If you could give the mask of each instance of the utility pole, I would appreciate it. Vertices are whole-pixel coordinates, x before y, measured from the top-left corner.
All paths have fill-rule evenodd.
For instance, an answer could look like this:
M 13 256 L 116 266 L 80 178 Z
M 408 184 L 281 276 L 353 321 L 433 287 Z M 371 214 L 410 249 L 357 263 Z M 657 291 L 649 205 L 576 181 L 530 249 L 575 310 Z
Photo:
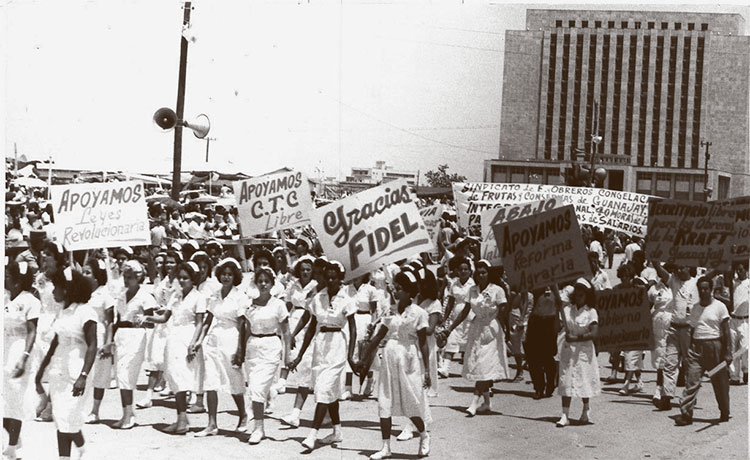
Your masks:
M 210 168 L 208 167 L 209 157 L 209 149 L 210 141 L 212 140 L 216 140 L 216 138 L 207 137 L 205 138 L 206 142 L 206 160 L 207 168 L 209 175 L 209 195 L 211 195 L 212 191 L 212 172 Z
M 591 154 L 591 158 L 589 183 L 589 187 L 593 187 L 594 183 L 594 169 L 598 146 L 602 139 L 598 134 L 599 122 L 599 103 L 594 101 L 593 127 L 592 131 Z
M 704 174 L 704 195 L 705 201 L 709 201 L 708 200 L 711 194 L 711 190 L 708 183 L 709 179 L 708 170 L 708 166 L 710 158 L 709 148 L 712 144 L 712 142 L 704 141 L 703 140 L 699 143 L 702 147 L 705 146 L 705 151 Z
M 176 111 L 177 122 L 174 129 L 174 151 L 173 164 L 172 187 L 171 193 L 172 199 L 179 201 L 181 167 L 182 139 L 183 127 L 181 121 L 183 120 L 184 110 L 185 88 L 188 45 L 188 41 L 181 32 L 180 45 L 180 57 Z M 183 7 L 183 30 L 190 24 L 191 2 L 187 0 Z

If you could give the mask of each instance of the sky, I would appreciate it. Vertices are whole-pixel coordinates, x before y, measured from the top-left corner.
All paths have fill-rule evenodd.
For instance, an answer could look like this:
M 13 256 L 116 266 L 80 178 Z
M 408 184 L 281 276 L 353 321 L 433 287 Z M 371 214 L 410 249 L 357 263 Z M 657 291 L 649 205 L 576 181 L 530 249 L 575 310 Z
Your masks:
M 195 41 L 188 48 L 185 118 L 204 113 L 211 119 L 209 163 L 205 163 L 206 143 L 185 130 L 183 137 L 183 170 L 206 169 L 257 175 L 286 166 L 301 170 L 309 176 L 345 178 L 352 167 L 372 167 L 378 159 L 399 170 L 426 172 L 442 164 L 473 181 L 482 181 L 484 160 L 499 157 L 499 143 L 505 30 L 524 30 L 526 8 L 696 11 L 738 13 L 750 20 L 750 7 L 737 2 L 717 5 L 653 3 L 649 5 L 479 2 L 404 0 L 317 1 L 313 0 L 221 1 L 194 0 L 191 21 Z M 7 157 L 14 155 L 14 148 L 31 160 L 51 157 L 60 167 L 149 173 L 171 171 L 174 134 L 161 132 L 151 120 L 158 107 L 175 108 L 182 22 L 182 2 L 171 0 L 49 1 L 5 0 L 0 10 L 3 93 L 0 98 L 3 143 Z

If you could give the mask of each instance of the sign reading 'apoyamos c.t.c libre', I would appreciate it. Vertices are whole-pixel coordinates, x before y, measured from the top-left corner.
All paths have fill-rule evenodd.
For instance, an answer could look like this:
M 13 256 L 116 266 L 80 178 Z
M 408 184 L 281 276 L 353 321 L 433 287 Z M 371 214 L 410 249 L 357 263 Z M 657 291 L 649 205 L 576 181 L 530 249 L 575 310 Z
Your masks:
M 331 203 L 312 212 L 311 221 L 327 257 L 341 262 L 347 270 L 346 279 L 350 279 L 367 273 L 385 264 L 431 250 L 433 245 L 407 183 L 402 179 L 370 189 Z

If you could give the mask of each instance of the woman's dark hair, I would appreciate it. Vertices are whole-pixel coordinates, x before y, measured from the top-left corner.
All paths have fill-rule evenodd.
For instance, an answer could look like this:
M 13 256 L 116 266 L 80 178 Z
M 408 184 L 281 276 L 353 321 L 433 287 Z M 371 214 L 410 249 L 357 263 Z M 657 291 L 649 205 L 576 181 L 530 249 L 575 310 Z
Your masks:
M 479 278 L 478 274 L 479 268 L 485 268 L 488 273 L 488 283 L 497 285 L 503 287 L 501 283 L 501 272 L 500 267 L 493 267 L 486 264 L 480 261 L 481 262 L 477 262 L 476 267 L 472 275 L 474 281 L 478 286 L 479 282 Z
M 432 271 L 426 268 L 420 270 L 420 275 L 419 292 L 424 299 L 437 300 L 438 296 L 438 287 L 437 280 L 435 276 Z
M 228 268 L 231 270 L 233 278 L 233 285 L 238 286 L 241 284 L 243 276 L 241 270 L 233 263 L 229 262 L 221 263 L 221 262 L 215 266 L 215 276 L 218 281 L 223 272 Z
M 92 293 L 91 285 L 78 270 L 70 270 L 71 278 L 69 282 L 65 277 L 64 270 L 59 270 L 52 280 L 54 286 L 62 288 L 65 292 L 64 299 L 66 303 L 85 303 L 89 301 Z
M 698 280 L 696 284 L 696 286 L 700 285 L 702 283 L 708 283 L 709 285 L 709 289 L 713 290 L 714 284 L 712 279 L 706 276 L 701 276 Z
M 620 265 L 617 270 L 617 274 L 618 278 L 622 281 L 632 278 L 636 275 L 633 265 L 629 262 Z
M 465 264 L 471 268 L 471 265 L 468 259 L 462 256 L 456 256 L 452 258 L 451 258 L 448 263 L 449 270 L 452 271 L 456 270 L 463 264 Z
M 419 291 L 419 285 L 417 281 L 417 276 L 411 271 L 407 272 L 401 271 L 394 276 L 393 281 L 401 286 L 410 296 L 412 298 L 416 297 Z M 414 281 L 410 280 L 410 276 L 414 278 Z
M 31 292 L 33 289 L 34 276 L 35 274 L 31 267 L 27 263 L 25 273 L 21 273 L 19 265 L 16 261 L 11 260 L 5 268 L 7 273 L 19 287 L 21 291 L 27 291 Z
M 272 285 L 275 281 L 276 275 L 274 271 L 268 267 L 263 266 L 265 267 L 257 267 L 255 271 L 255 280 L 257 281 L 261 274 L 262 275 L 268 276 L 270 278 Z
M 190 262 L 183 262 L 178 267 L 178 273 L 181 271 L 185 271 L 188 275 L 192 281 L 193 285 L 198 286 L 200 280 L 200 276 L 199 269 L 194 269 L 190 264 Z M 197 264 L 196 265 L 197 268 Z
M 586 305 L 594 309 L 596 305 L 596 293 L 594 289 L 580 284 L 575 284 L 573 289 L 583 289 L 585 293 L 586 299 Z
M 102 268 L 98 265 L 102 260 L 91 257 L 93 258 L 88 259 L 86 263 L 91 269 L 93 277 L 97 282 L 99 286 L 105 286 L 108 280 L 106 267 Z
M 271 252 L 264 248 L 260 248 L 253 253 L 253 260 L 254 266 L 258 267 L 258 260 L 261 258 L 265 258 L 268 262 L 269 266 L 276 272 L 276 262 Z

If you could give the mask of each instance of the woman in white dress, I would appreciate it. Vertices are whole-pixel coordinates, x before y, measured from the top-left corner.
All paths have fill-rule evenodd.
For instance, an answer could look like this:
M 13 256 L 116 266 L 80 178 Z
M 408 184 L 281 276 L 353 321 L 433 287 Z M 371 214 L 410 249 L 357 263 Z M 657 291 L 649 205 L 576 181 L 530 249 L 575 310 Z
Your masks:
M 121 419 L 113 424 L 113 428 L 129 429 L 135 426 L 135 420 L 133 408 L 133 396 L 145 357 L 147 340 L 146 328 L 153 328 L 153 324 L 142 321 L 145 315 L 152 315 L 157 305 L 154 298 L 142 285 L 145 275 L 145 271 L 142 265 L 137 260 L 127 260 L 122 267 L 122 277 L 125 288 L 124 292 L 117 298 L 116 303 L 117 322 L 114 337 L 116 359 L 115 369 L 117 384 L 120 391 L 123 413 Z
M 226 390 L 231 394 L 236 404 L 239 416 L 237 430 L 244 430 L 247 423 L 244 395 L 245 389 L 245 380 L 242 368 L 242 361 L 237 354 L 238 345 L 245 328 L 244 315 L 250 300 L 237 288 L 242 280 L 241 266 L 238 261 L 232 258 L 227 258 L 218 263 L 215 270 L 217 278 L 221 284 L 221 289 L 208 299 L 206 316 L 203 324 L 200 342 L 202 343 L 204 366 L 204 377 L 203 387 L 206 394 L 208 410 L 208 426 L 194 436 L 199 437 L 218 435 L 217 415 L 218 401 L 218 390 Z
M 371 325 L 373 321 L 373 315 L 377 310 L 379 298 L 379 292 L 370 282 L 369 273 L 354 279 L 348 287 L 350 290 L 350 295 L 355 299 L 357 306 L 357 312 L 355 316 L 355 321 L 358 339 L 355 345 L 355 357 L 361 356 L 363 346 L 363 342 L 367 339 L 368 329 Z M 352 395 L 352 390 L 353 374 L 351 369 L 347 369 L 345 376 L 345 389 L 343 399 L 351 399 Z M 364 397 L 369 396 L 372 392 L 373 374 L 371 370 L 366 377 L 367 383 L 360 388 L 360 396 Z
M 27 417 L 24 408 L 31 370 L 27 363 L 34 345 L 37 324 L 41 308 L 39 300 L 32 294 L 34 274 L 28 263 L 11 261 L 5 268 L 5 287 L 7 296 L 3 318 L 4 329 L 3 392 L 4 405 L 3 424 L 9 436 L 8 445 L 3 454 L 4 458 L 15 459 L 22 423 Z
M 652 322 L 654 343 L 654 347 L 651 352 L 652 362 L 653 367 L 657 370 L 657 386 L 651 402 L 659 409 L 661 406 L 664 377 L 663 375 L 665 359 L 667 337 L 671 322 L 674 305 L 672 290 L 660 279 L 648 289 L 648 297 L 653 306 L 652 315 Z
M 146 360 L 149 379 L 145 398 L 136 404 L 136 408 L 152 408 L 153 391 L 158 391 L 158 386 L 163 386 L 165 365 L 165 353 L 169 322 L 155 324 L 146 348 Z M 166 252 L 164 258 L 163 273 L 152 294 L 157 304 L 157 312 L 164 313 L 169 302 L 173 295 L 181 289 L 177 277 L 177 268 L 181 261 L 181 253 L 171 249 Z
M 468 416 L 473 416 L 477 413 L 487 413 L 491 411 L 489 390 L 494 380 L 501 380 L 509 377 L 505 340 L 505 335 L 499 320 L 507 310 L 507 301 L 504 290 L 500 287 L 497 272 L 492 270 L 488 261 L 483 259 L 478 262 L 474 278 L 476 283 L 471 289 L 466 299 L 465 305 L 454 322 L 443 334 L 449 334 L 468 316 L 470 309 L 476 315 L 470 325 L 468 333 L 467 352 L 463 367 L 463 378 L 476 382 L 473 399 L 467 410 Z
M 46 369 L 49 364 L 49 389 L 50 397 L 53 402 L 52 413 L 57 429 L 58 452 L 61 460 L 70 460 L 71 443 L 75 443 L 82 457 L 85 443 L 81 430 L 85 420 L 86 408 L 89 408 L 92 384 L 87 378 L 94 364 L 97 350 L 97 313 L 87 304 L 91 295 L 91 286 L 79 272 L 72 270 L 68 267 L 53 278 L 55 300 L 64 305 L 54 322 L 55 335 L 36 375 L 35 380 L 38 394 L 44 392 L 41 382 Z
M 174 294 L 163 313 L 158 312 L 142 319 L 147 323 L 164 323 L 170 320 L 165 355 L 165 371 L 167 382 L 175 396 L 177 418 L 176 422 L 166 427 L 164 431 L 171 434 L 184 435 L 190 430 L 187 415 L 187 391 L 195 392 L 199 384 L 199 364 L 196 357 L 200 348 L 199 340 L 201 335 L 203 320 L 206 310 L 207 299 L 196 287 L 200 278 L 200 269 L 195 262 L 190 261 L 179 266 L 177 277 L 181 289 Z
M 583 411 L 579 421 L 583 423 L 591 423 L 589 399 L 600 393 L 599 369 L 593 341 L 598 332 L 598 316 L 596 310 L 589 305 L 595 305 L 595 295 L 591 283 L 580 277 L 575 284 L 570 304 L 564 305 L 561 310 L 563 327 L 566 335 L 559 352 L 560 356 L 558 392 L 562 398 L 562 409 L 563 415 L 557 423 L 558 428 L 569 425 L 569 410 L 572 397 L 581 397 L 583 402 Z M 558 306 L 563 305 L 557 285 L 555 285 L 553 291 Z
M 275 281 L 275 273 L 269 267 L 261 267 L 256 270 L 255 281 L 259 294 L 245 312 L 247 342 L 241 341 L 237 350 L 239 356 L 246 356 L 245 362 L 249 392 L 252 405 L 254 428 L 248 442 L 256 445 L 265 437 L 264 426 L 264 409 L 269 397 L 276 372 L 283 358 L 289 355 L 289 337 L 288 318 L 289 314 L 283 301 L 271 295 L 271 289 Z
M 390 440 L 393 415 L 409 417 L 421 437 L 418 454 L 421 457 L 428 456 L 430 449 L 430 438 L 425 428 L 425 419 L 427 406 L 424 392 L 430 385 L 429 361 L 427 342 L 427 330 L 429 322 L 427 312 L 413 303 L 419 291 L 418 279 L 414 273 L 406 271 L 396 274 L 393 281 L 394 296 L 397 303 L 395 312 L 383 317 L 375 335 L 368 345 L 365 354 L 367 362 L 372 357 L 381 341 L 386 339 L 378 382 L 378 408 L 383 448 L 369 457 L 374 460 L 378 460 L 392 456 Z
M 102 260 L 90 257 L 82 268 L 82 273 L 93 288 L 89 304 L 97 314 L 97 341 L 99 348 L 92 378 L 94 400 L 92 409 L 87 419 L 87 423 L 94 423 L 99 421 L 99 411 L 105 390 L 111 383 L 113 360 L 113 352 L 112 347 L 115 298 L 113 299 L 107 286 L 107 272 L 106 265 Z
M 455 270 L 457 277 L 452 279 L 445 296 L 445 314 L 446 322 L 453 322 L 457 319 L 463 305 L 467 302 L 469 293 L 475 283 L 472 277 L 472 272 L 471 263 L 468 258 L 460 257 L 454 257 L 449 263 L 451 270 Z M 447 336 L 444 348 L 444 352 L 452 355 L 454 360 L 464 349 L 468 339 L 468 327 L 473 318 L 473 314 L 469 311 L 469 316 L 467 321 L 461 323 L 459 327 Z
M 294 331 L 291 336 L 290 343 L 291 349 L 295 347 L 295 338 L 302 330 L 306 333 L 310 315 L 306 308 L 313 296 L 317 292 L 318 282 L 312 278 L 314 258 L 308 255 L 304 255 L 297 260 L 293 270 L 294 278 L 288 286 L 286 294 L 286 304 L 291 316 L 289 323 L 295 325 Z M 282 418 L 283 422 L 295 428 L 299 426 L 301 410 L 312 388 L 312 378 L 311 374 L 312 354 L 308 352 L 297 366 L 295 372 L 289 376 L 289 372 L 282 370 L 282 378 L 289 379 L 289 384 L 297 387 L 294 405 L 291 415 Z M 308 320 L 301 321 L 305 315 Z
M 333 426 L 333 433 L 320 440 L 325 444 L 340 443 L 343 439 L 339 414 L 339 400 L 342 395 L 341 377 L 348 361 L 352 369 L 356 368 L 353 364 L 353 357 L 357 334 L 354 318 L 357 308 L 354 299 L 347 295 L 341 285 L 345 272 L 343 265 L 336 261 L 331 261 L 326 270 L 326 287 L 314 296 L 308 307 L 311 314 L 311 322 L 307 331 L 300 351 L 289 367 L 291 372 L 298 365 L 314 336 L 315 340 L 313 353 L 312 372 L 316 407 L 311 431 L 302 443 L 306 449 L 311 450 L 315 447 L 318 432 L 322 423 L 327 410 Z M 348 343 L 347 338 L 342 329 L 348 325 L 349 330 Z
M 196 263 L 199 268 L 199 280 L 196 286 L 197 290 L 207 299 L 211 298 L 217 291 L 221 289 L 221 285 L 218 280 L 211 275 L 213 266 L 210 258 L 206 252 L 202 250 L 198 250 L 192 254 L 190 260 Z M 205 376 L 203 349 L 199 347 L 197 355 L 199 370 L 198 386 L 196 390 L 195 401 L 188 409 L 188 413 L 205 413 L 206 409 L 203 402 L 204 398 L 204 391 L 203 384 Z
M 52 279 L 65 268 L 67 255 L 61 245 L 47 241 L 42 251 L 40 273 L 37 274 L 34 284 L 41 304 L 41 311 L 39 316 L 32 358 L 32 368 L 37 368 L 48 351 L 54 335 L 53 323 L 57 315 L 62 309 L 62 304 L 54 299 Z M 37 421 L 52 421 L 51 406 L 47 394 L 43 394 L 37 410 Z
M 419 297 L 418 295 L 419 306 L 427 312 L 428 316 L 427 341 L 429 360 L 430 386 L 427 393 L 428 397 L 433 398 L 438 396 L 437 354 L 438 353 L 435 333 L 437 327 L 442 321 L 442 305 L 438 298 L 439 293 L 437 280 L 432 271 L 426 268 L 421 268 L 417 273 L 419 276 Z

